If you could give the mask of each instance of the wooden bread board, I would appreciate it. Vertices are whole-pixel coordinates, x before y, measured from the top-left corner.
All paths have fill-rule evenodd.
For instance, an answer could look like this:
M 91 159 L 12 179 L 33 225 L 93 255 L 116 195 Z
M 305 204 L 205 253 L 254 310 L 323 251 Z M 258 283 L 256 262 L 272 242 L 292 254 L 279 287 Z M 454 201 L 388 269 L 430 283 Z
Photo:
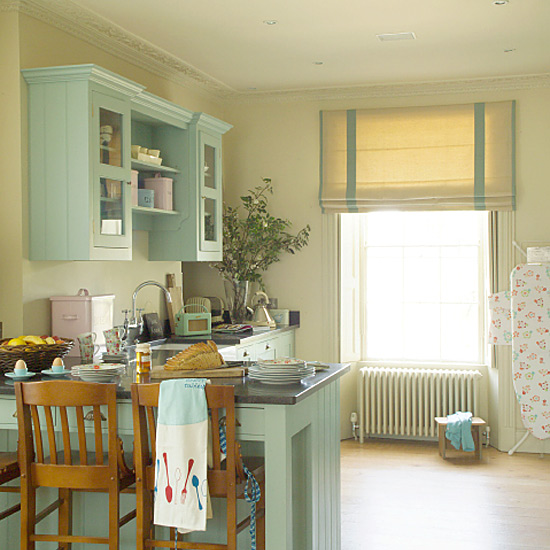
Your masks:
M 189 370 L 166 370 L 163 365 L 159 366 L 153 366 L 150 377 L 154 379 L 191 378 L 195 377 L 204 378 L 228 378 L 243 377 L 246 373 L 246 369 L 243 367 L 222 367 L 215 369 Z

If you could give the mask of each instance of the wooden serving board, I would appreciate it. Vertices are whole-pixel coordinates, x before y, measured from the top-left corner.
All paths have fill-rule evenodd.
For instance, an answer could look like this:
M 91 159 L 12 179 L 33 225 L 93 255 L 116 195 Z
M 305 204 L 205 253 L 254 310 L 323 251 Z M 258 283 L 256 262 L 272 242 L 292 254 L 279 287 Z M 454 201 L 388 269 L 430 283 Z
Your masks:
M 206 378 L 228 378 L 243 377 L 246 373 L 246 369 L 243 367 L 222 367 L 215 369 L 191 370 L 166 370 L 163 365 L 159 366 L 153 366 L 150 377 L 154 379 L 191 378 L 193 377 Z

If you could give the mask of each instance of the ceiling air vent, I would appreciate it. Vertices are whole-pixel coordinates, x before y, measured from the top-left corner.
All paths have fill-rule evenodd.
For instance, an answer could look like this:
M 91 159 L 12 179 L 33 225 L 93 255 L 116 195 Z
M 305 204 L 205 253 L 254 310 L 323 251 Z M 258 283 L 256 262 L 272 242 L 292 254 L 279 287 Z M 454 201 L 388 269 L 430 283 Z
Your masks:
M 415 40 L 416 36 L 414 32 L 404 32 L 400 33 L 391 33 L 379 34 L 375 36 L 381 41 L 387 41 L 410 40 Z

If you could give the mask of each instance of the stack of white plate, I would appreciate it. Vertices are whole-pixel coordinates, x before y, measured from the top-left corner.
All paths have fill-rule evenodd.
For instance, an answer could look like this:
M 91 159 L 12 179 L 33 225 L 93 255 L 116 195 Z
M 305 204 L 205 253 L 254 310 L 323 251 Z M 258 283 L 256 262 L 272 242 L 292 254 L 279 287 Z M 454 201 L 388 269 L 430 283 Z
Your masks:
M 256 365 L 249 367 L 248 374 L 251 379 L 259 381 L 266 384 L 287 384 L 300 382 L 304 379 L 315 374 L 315 368 L 306 364 L 303 360 L 288 358 L 280 358 L 282 359 L 264 360 L 259 360 Z
M 76 365 L 71 369 L 71 373 L 85 381 L 92 382 L 110 382 L 117 376 L 122 375 L 125 371 L 125 365 L 118 363 L 105 363 L 97 364 Z

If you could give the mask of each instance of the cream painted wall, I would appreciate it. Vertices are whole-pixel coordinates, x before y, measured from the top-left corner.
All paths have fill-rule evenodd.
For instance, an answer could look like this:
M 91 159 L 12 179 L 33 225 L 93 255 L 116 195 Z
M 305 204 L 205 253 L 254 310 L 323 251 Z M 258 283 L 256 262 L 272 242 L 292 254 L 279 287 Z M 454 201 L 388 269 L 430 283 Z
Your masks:
M 0 147 L 2 162 L 2 182 L 0 186 L 0 203 L 5 206 L 0 217 L 0 256 L 1 260 L 0 277 L 0 320 L 3 324 L 4 335 L 20 334 L 23 324 L 23 316 L 21 305 L 23 294 L 22 267 L 21 263 L 23 240 L 22 230 L 23 222 L 21 179 L 21 159 L 20 98 L 19 55 L 19 15 L 15 12 L 0 12 L 0 75 Z
M 318 206 L 319 144 L 319 110 L 327 109 L 467 103 L 481 101 L 517 100 L 517 185 L 518 207 L 516 218 L 516 240 L 520 242 L 539 241 L 550 243 L 550 218 L 548 211 L 550 188 L 547 181 L 550 170 L 548 147 L 550 140 L 550 89 L 525 90 L 357 100 L 309 101 L 286 103 L 233 104 L 228 107 L 224 118 L 235 127 L 224 142 L 226 199 L 234 204 L 240 194 L 258 183 L 263 175 L 272 177 L 276 192 L 272 201 L 273 213 L 291 219 L 297 229 L 308 222 L 312 228 L 310 245 L 295 256 L 286 256 L 268 271 L 265 277 L 268 293 L 278 297 L 281 305 L 301 310 L 302 325 L 297 334 L 297 353 L 300 357 L 325 360 L 330 357 L 325 328 L 329 323 L 331 332 L 337 330 L 334 320 L 321 315 L 323 298 L 329 289 L 323 285 L 321 277 L 321 255 L 327 244 L 323 239 L 321 228 L 322 215 Z M 349 411 L 357 410 L 356 373 L 352 372 L 342 381 L 342 431 L 349 436 Z M 199 266 L 192 277 L 201 292 L 214 278 L 204 267 Z M 516 405 L 512 396 L 511 407 Z
M 165 273 L 174 272 L 179 276 L 181 269 L 179 262 L 151 262 L 147 260 L 148 248 L 147 233 L 134 231 L 133 260 L 128 262 L 32 262 L 27 259 L 27 221 L 25 213 L 23 228 L 23 255 L 19 249 L 14 253 L 16 266 L 22 291 L 10 311 L 11 317 L 20 316 L 22 320 L 18 329 L 12 329 L 10 333 L 48 333 L 50 329 L 50 295 L 74 295 L 80 287 L 85 287 L 93 294 L 112 293 L 116 294 L 115 307 L 115 322 L 120 323 L 124 319 L 120 310 L 131 306 L 131 294 L 135 287 L 144 280 L 152 279 L 165 283 Z M 94 63 L 146 86 L 148 91 L 192 110 L 205 112 L 219 118 L 221 111 L 219 104 L 208 96 L 184 88 L 141 69 L 90 44 L 30 17 L 22 15 L 20 21 L 20 68 L 90 63 Z M 147 311 L 159 311 L 162 319 L 165 313 L 164 299 L 160 291 L 152 286 L 140 292 L 138 299 L 138 307 L 145 307 Z M 26 86 L 19 74 L 19 68 L 14 60 L 12 71 L 15 84 L 13 93 L 19 101 L 19 84 L 22 89 L 22 126 L 24 156 L 26 157 L 27 122 L 26 113 Z M 23 162 L 22 190 L 23 212 L 27 212 L 27 177 L 26 162 Z M 16 182 L 21 180 L 20 176 L 9 179 Z M 15 186 L 17 193 L 21 194 L 20 186 Z M 7 295 L 12 291 L 5 287 Z M 15 47 L 19 42 L 14 38 Z

